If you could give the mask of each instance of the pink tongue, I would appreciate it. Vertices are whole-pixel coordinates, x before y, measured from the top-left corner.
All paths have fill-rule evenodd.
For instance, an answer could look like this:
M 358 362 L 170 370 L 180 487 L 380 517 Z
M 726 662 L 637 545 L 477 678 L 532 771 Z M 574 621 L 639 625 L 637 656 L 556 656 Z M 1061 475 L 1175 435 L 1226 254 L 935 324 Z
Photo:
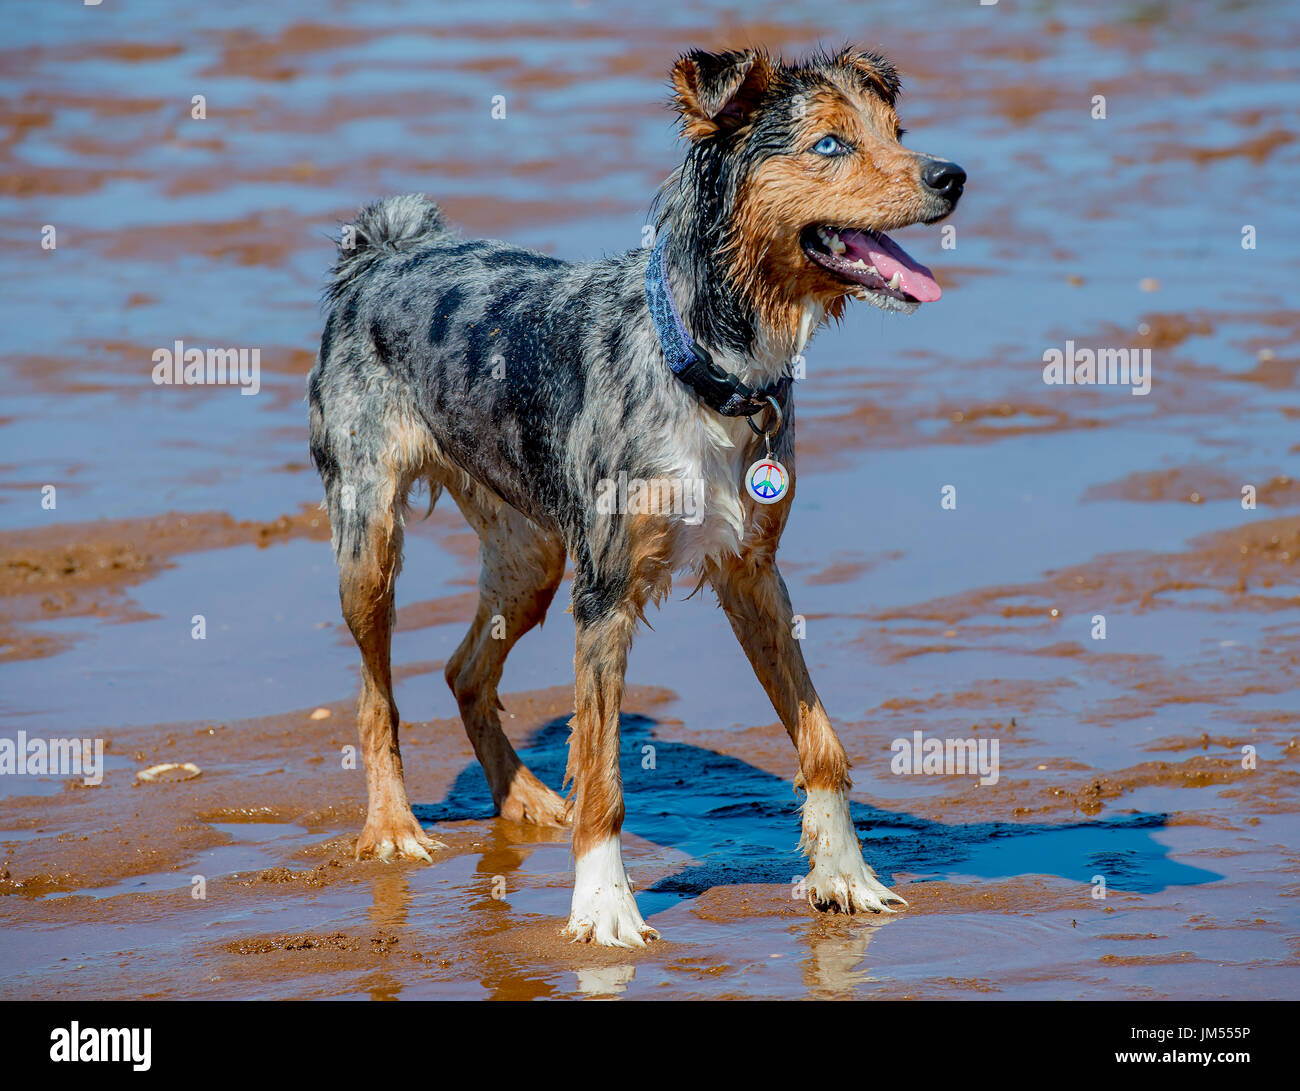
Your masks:
M 902 290 L 921 302 L 931 302 L 940 299 L 942 293 L 930 269 L 917 262 L 884 233 L 869 234 L 855 231 L 841 231 L 840 238 L 846 245 L 847 255 L 864 260 L 875 267 L 880 276 L 889 282 L 897 272 Z

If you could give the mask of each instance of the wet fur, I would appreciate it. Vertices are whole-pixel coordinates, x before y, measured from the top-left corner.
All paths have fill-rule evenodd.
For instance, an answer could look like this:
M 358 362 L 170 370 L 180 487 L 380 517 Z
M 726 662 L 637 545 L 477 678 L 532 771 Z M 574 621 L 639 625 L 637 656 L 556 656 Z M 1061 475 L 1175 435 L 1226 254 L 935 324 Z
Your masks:
M 400 566 L 406 498 L 417 481 L 451 495 L 483 543 L 479 606 L 469 633 L 447 664 L 446 675 L 499 809 L 506 818 L 556 825 L 571 821 L 578 859 L 617 838 L 623 819 L 617 721 L 628 649 L 646 606 L 663 598 L 677 570 L 710 583 L 798 751 L 802 785 L 843 795 L 849 767 L 789 629 L 792 609 L 774 557 L 792 497 L 769 509 L 751 502 L 740 478 L 761 447 L 745 422 L 709 411 L 669 371 L 657 342 L 644 294 L 645 248 L 584 264 L 569 262 L 498 241 L 460 238 L 435 205 L 419 195 L 378 201 L 357 215 L 327 286 L 328 316 L 309 386 L 311 454 L 324 482 L 344 614 L 362 655 L 362 692 L 358 714 L 370 806 L 356 853 L 428 859 L 439 846 L 416 823 L 404 790 L 390 663 L 394 585 Z M 797 231 L 819 218 L 889 228 L 938 215 L 916 175 L 925 158 L 897 142 L 897 74 L 880 56 L 848 50 L 790 66 L 758 52 L 686 55 L 673 68 L 674 99 L 689 152 L 656 199 L 656 229 L 670 232 L 666 270 L 684 322 L 720 364 L 756 387 L 779 377 L 819 323 L 841 314 L 850 289 L 797 251 Z M 509 647 L 544 617 L 569 557 L 574 564 L 575 706 L 567 777 L 575 786 L 568 804 L 528 771 L 501 730 L 497 687 Z M 597 515 L 596 484 L 620 474 L 705 481 L 705 520 L 696 526 L 669 515 Z M 624 921 L 591 921 L 576 910 L 569 929 L 575 938 L 634 944 L 654 936 L 632 906 Z M 799 151 L 829 126 L 847 130 L 865 149 L 852 163 L 812 163 Z M 788 393 L 774 454 L 793 471 L 795 412 Z M 505 622 L 504 641 L 491 632 L 498 617 Z

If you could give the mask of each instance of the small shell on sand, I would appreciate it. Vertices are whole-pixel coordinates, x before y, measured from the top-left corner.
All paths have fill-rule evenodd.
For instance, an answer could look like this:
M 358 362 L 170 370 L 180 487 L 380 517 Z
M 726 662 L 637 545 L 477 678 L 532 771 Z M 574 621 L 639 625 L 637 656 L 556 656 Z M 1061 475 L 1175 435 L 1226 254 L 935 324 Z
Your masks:
M 170 762 L 153 766 L 137 773 L 137 779 L 146 782 L 173 782 L 194 779 L 201 774 L 200 767 L 190 762 L 178 763 Z
M 319 707 L 311 712 L 310 717 L 313 720 L 321 720 L 329 718 L 332 712 L 327 708 L 323 707 Z

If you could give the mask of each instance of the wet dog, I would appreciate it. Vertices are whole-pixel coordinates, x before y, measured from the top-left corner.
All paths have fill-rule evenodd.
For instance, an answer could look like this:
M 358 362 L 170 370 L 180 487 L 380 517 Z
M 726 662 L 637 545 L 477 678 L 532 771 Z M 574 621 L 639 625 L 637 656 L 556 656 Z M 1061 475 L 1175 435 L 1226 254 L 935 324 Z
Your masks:
M 628 648 L 646 605 L 661 601 L 679 570 L 711 586 L 797 750 L 809 900 L 820 909 L 884 912 L 905 904 L 866 865 L 848 811 L 849 762 L 808 675 L 775 555 L 793 496 L 794 400 L 788 370 L 814 330 L 855 299 L 904 313 L 941 295 L 932 275 L 883 232 L 948 216 L 961 195 L 966 175 L 956 164 L 904 148 L 895 107 L 900 82 L 892 65 L 879 55 L 849 49 L 789 65 L 758 51 L 686 54 L 672 68 L 673 99 L 689 150 L 655 201 L 655 245 L 591 263 L 572 263 L 500 242 L 461 239 L 423 196 L 394 197 L 367 207 L 347 229 L 327 291 L 330 310 L 309 385 L 311 452 L 325 486 L 344 615 L 362 655 L 359 733 L 368 784 L 368 815 L 355 852 L 429 861 L 440 845 L 416 822 L 404 788 L 389 656 L 406 499 L 417 481 L 452 497 L 481 540 L 480 596 L 472 627 L 446 666 L 446 676 L 501 815 L 516 821 L 571 826 L 577 876 L 567 934 L 604 945 L 639 946 L 658 935 L 639 914 L 622 862 L 619 714 Z M 545 614 L 566 569 L 572 559 L 576 690 L 564 800 L 524 767 L 501 728 L 497 690 L 507 652 Z M 608 481 L 698 482 L 703 490 L 697 519 L 650 503 L 598 504 Z M 766 455 L 787 474 L 777 499 L 745 485 L 747 468 Z

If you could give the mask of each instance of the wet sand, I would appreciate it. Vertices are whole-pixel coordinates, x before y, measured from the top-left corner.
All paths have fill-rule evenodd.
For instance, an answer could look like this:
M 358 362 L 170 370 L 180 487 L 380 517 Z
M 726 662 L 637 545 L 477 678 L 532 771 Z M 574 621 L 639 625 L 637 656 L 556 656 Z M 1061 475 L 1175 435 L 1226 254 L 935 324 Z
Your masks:
M 1006 6 L 921 8 L 889 0 L 865 27 L 853 5 L 682 10 L 660 19 L 627 3 L 562 5 L 546 19 L 460 3 L 235 11 L 195 5 L 182 29 L 142 4 L 125 11 L 44 11 L 0 50 L 0 230 L 11 320 L 0 334 L 0 735 L 104 739 L 104 780 L 0 775 L 0 998 L 1293 998 L 1300 994 L 1300 627 L 1300 468 L 1295 234 L 1286 182 L 1300 159 L 1293 102 L 1300 20 L 1280 2 L 1255 12 L 1120 3 L 1047 16 Z M 339 613 L 318 480 L 307 462 L 303 384 L 320 331 L 319 288 L 336 223 L 384 192 L 427 191 L 460 226 L 577 259 L 637 245 L 652 190 L 678 160 L 661 80 L 680 49 L 754 41 L 786 53 L 852 39 L 888 50 L 904 72 L 908 144 L 956 158 L 972 176 L 950 252 L 935 228 L 907 229 L 901 241 L 938 274 L 945 298 L 904 321 L 860 309 L 813 341 L 799 395 L 799 500 L 781 553 L 815 679 L 854 763 L 853 818 L 870 860 L 912 909 L 884 920 L 820 916 L 800 898 L 795 755 L 712 600 L 683 584 L 633 648 L 624 718 L 625 852 L 643 912 L 665 939 L 638 953 L 577 947 L 560 938 L 572 878 L 567 836 L 498 820 L 441 674 L 475 607 L 476 542 L 448 501 L 410 526 L 394 653 L 408 788 L 419 818 L 448 844 L 431 866 L 353 860 L 365 779 L 342 760 L 355 739 L 356 653 Z M 547 623 L 514 651 L 503 685 L 506 729 L 538 776 L 559 788 L 572 703 L 572 630 L 565 584 Z M 261 391 L 153 385 L 149 354 L 175 342 L 261 348 Z M 1041 354 L 1065 343 L 1152 350 L 1152 391 L 1044 385 Z M 893 773 L 891 744 L 914 736 L 999 743 L 999 780 Z M 142 783 L 136 773 L 163 762 L 194 762 L 197 778 Z M 38 248 L 42 225 L 58 227 L 57 250 Z M 1093 94 L 1107 94 L 1107 120 L 1089 117 Z M 489 118 L 494 94 L 507 95 L 507 120 Z M 940 509 L 942 486 L 957 486 L 958 508 Z

